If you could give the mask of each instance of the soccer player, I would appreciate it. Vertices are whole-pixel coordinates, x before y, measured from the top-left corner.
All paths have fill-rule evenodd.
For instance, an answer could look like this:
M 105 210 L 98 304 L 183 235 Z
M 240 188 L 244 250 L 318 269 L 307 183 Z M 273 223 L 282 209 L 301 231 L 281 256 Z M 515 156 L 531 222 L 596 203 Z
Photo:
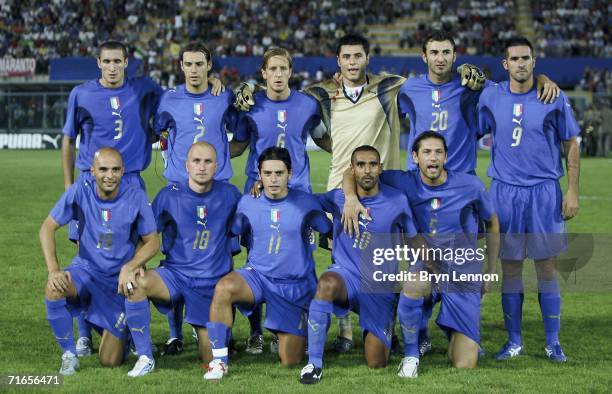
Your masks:
M 309 134 L 318 145 L 330 151 L 329 140 L 323 141 L 324 136 L 329 138 L 320 117 L 318 103 L 311 96 L 289 89 L 289 80 L 292 74 L 293 60 L 288 51 L 282 48 L 270 48 L 264 53 L 261 74 L 266 83 L 266 90 L 255 93 L 254 98 L 255 103 L 248 112 L 241 113 L 237 131 L 230 145 L 233 157 L 241 155 L 248 145 L 250 149 L 246 169 L 247 180 L 243 192 L 248 193 L 258 178 L 257 162 L 260 155 L 266 148 L 273 146 L 286 148 L 290 153 L 292 165 L 292 175 L 289 181 L 289 188 L 311 192 L 309 162 L 306 147 L 307 138 Z
M 249 234 L 250 249 L 246 266 L 223 277 L 216 286 L 210 311 L 210 318 L 207 326 L 213 357 L 203 378 L 209 380 L 220 380 L 227 372 L 228 359 L 227 336 L 232 324 L 232 304 L 245 305 L 255 305 L 266 302 L 267 310 L 264 326 L 279 336 L 279 357 L 282 365 L 294 365 L 302 360 L 306 344 L 308 307 L 316 289 L 314 262 L 309 244 L 308 226 L 324 234 L 331 230 L 331 224 L 323 212 L 317 199 L 311 194 L 287 188 L 292 166 L 289 152 L 285 148 L 271 147 L 263 151 L 259 159 L 260 176 L 264 187 L 264 195 L 260 198 L 254 198 L 247 194 L 240 200 L 231 228 L 233 234 Z
M 479 110 L 479 123 L 483 133 L 491 132 L 493 142 L 488 176 L 492 178 L 490 190 L 504 236 L 501 252 L 503 274 L 502 305 L 508 339 L 495 357 L 499 360 L 515 357 L 524 352 L 521 335 L 523 292 L 522 272 L 524 259 L 528 257 L 534 260 L 538 281 L 539 300 L 546 336 L 545 352 L 549 359 L 556 362 L 565 362 L 566 358 L 559 341 L 561 299 L 559 285 L 555 272 L 556 255 L 565 249 L 564 235 L 565 221 L 572 218 L 578 213 L 579 177 L 580 158 L 576 137 L 580 132 L 567 96 L 563 93 L 553 105 L 545 105 L 537 101 L 533 78 L 535 57 L 531 43 L 526 38 L 518 37 L 509 40 L 505 47 L 503 65 L 509 75 L 509 80 L 485 89 L 480 99 Z M 568 188 L 564 197 L 558 180 L 563 176 L 562 147 L 565 153 L 568 176 Z
M 477 115 L 477 106 L 483 82 L 487 87 L 494 83 L 482 77 L 477 86 L 473 90 L 464 85 L 465 67 L 474 67 L 466 64 L 459 67 L 459 75 L 454 73 L 452 68 L 456 60 L 455 42 L 449 33 L 440 30 L 431 32 L 423 41 L 421 58 L 427 65 L 427 73 L 405 81 L 400 90 L 398 98 L 401 117 L 408 117 L 410 124 L 408 143 L 409 150 L 413 145 L 414 140 L 422 133 L 429 130 L 436 131 L 444 135 L 448 148 L 448 162 L 444 165 L 446 169 L 475 175 L 477 156 L 477 140 L 480 136 Z M 557 86 L 544 75 L 539 75 L 538 80 L 539 89 L 538 98 L 545 103 L 551 102 L 557 98 L 560 91 Z M 421 356 L 432 350 L 428 332 L 428 324 L 432 311 L 432 306 L 427 304 L 423 316 L 423 320 L 419 335 Z M 407 170 L 417 168 L 409 154 L 407 160 Z
M 271 146 L 284 147 L 290 152 L 292 165 L 292 175 L 289 181 L 289 188 L 311 192 L 309 160 L 306 150 L 307 138 L 309 134 L 318 145 L 330 151 L 329 137 L 325 138 L 325 127 L 321 120 L 317 102 L 311 97 L 303 93 L 290 90 L 289 85 L 293 62 L 292 57 L 286 49 L 274 47 L 267 50 L 264 54 L 261 70 L 262 76 L 266 83 L 266 89 L 255 94 L 255 103 L 248 112 L 241 113 L 237 130 L 230 144 L 232 158 L 242 154 L 247 146 L 251 146 L 245 171 L 247 176 L 243 192 L 247 194 L 258 180 L 258 159 L 263 150 Z M 263 338 L 261 326 L 261 307 L 248 317 L 251 324 L 251 333 L 247 341 L 246 353 L 261 354 L 263 350 Z M 276 349 L 277 338 L 274 337 L 271 344 L 272 350 Z
M 219 279 L 231 271 L 232 265 L 229 225 L 241 195 L 236 187 L 228 183 L 212 180 L 217 170 L 216 153 L 214 147 L 206 142 L 197 142 L 191 146 L 185 166 L 189 177 L 188 181 L 169 185 L 160 191 L 153 203 L 153 210 L 157 223 L 157 230 L 163 234 L 162 250 L 166 257 L 162 265 L 156 269 L 147 271 L 137 279 L 134 290 L 126 301 L 126 315 L 139 358 L 133 370 L 129 372 L 129 376 L 142 376 L 152 371 L 154 366 L 149 331 L 151 317 L 148 300 L 152 300 L 161 311 L 165 312 L 179 301 L 186 306 L 185 320 L 195 328 L 198 336 L 199 356 L 208 363 L 212 358 L 206 327 L 214 288 Z
M 56 339 L 63 351 L 60 374 L 73 375 L 79 368 L 73 333 L 71 313 L 72 306 L 79 304 L 86 310 L 85 320 L 103 331 L 99 354 L 101 365 L 110 367 L 119 365 L 124 361 L 125 343 L 128 331 L 126 325 L 133 324 L 125 318 L 124 297 L 130 290 L 141 267 L 156 254 L 159 246 L 154 217 L 145 192 L 138 186 L 120 182 L 125 170 L 119 151 L 112 148 L 101 148 L 95 153 L 91 170 L 91 182 L 78 182 L 71 186 L 62 196 L 43 223 L 40 230 L 40 241 L 49 274 L 45 294 L 47 317 Z M 66 269 L 61 270 L 56 254 L 55 232 L 62 226 L 76 219 L 81 223 L 77 239 L 79 243 L 78 254 Z M 136 252 L 136 243 L 142 241 Z
M 155 113 L 162 91 L 149 77 L 128 78 L 124 75 L 128 64 L 128 50 L 121 42 L 109 41 L 100 45 L 97 63 L 101 71 L 101 78 L 84 83 L 74 88 L 70 94 L 67 109 L 66 122 L 63 129 L 62 158 L 65 190 L 68 190 L 75 181 L 74 176 L 75 167 L 81 172 L 75 183 L 93 182 L 90 172 L 93 162 L 94 153 L 103 147 L 114 147 L 123 156 L 125 173 L 121 180 L 126 184 L 136 184 L 144 189 L 144 183 L 139 173 L 148 166 L 151 159 L 151 150 L 152 133 L 150 123 Z M 77 318 L 79 329 L 79 338 L 77 342 L 77 352 L 79 356 L 91 355 L 91 329 L 87 325 L 81 312 Z M 69 224 L 69 238 L 75 242 L 78 238 L 78 225 L 75 220 Z M 78 156 L 75 163 L 76 138 L 80 135 L 80 139 Z
M 419 356 L 418 333 L 422 318 L 424 299 L 431 297 L 434 303 L 440 301 L 442 305 L 436 322 L 447 334 L 449 341 L 448 355 L 452 365 L 457 368 L 474 368 L 477 362 L 480 337 L 480 306 L 482 293 L 488 290 L 490 283 L 486 281 L 457 279 L 459 274 L 482 274 L 484 254 L 471 260 L 463 259 L 466 255 L 477 256 L 478 222 L 483 219 L 486 223 L 487 233 L 488 274 L 494 274 L 499 250 L 499 223 L 484 185 L 476 176 L 459 172 L 447 171 L 444 167 L 447 157 L 447 147 L 443 136 L 435 131 L 428 131 L 418 136 L 413 146 L 412 156 L 419 169 L 412 171 L 383 171 L 380 182 L 404 191 L 411 205 L 418 230 L 424 236 L 428 246 L 427 250 L 452 248 L 453 256 L 439 255 L 424 258 L 427 264 L 418 263 L 414 266 L 415 280 L 406 281 L 398 304 L 398 315 L 404 342 L 404 356 L 398 370 L 398 376 L 405 378 L 415 378 L 418 374 Z M 347 196 L 344 211 L 350 229 L 355 219 L 351 214 L 353 204 L 359 204 L 350 177 L 345 173 L 344 187 Z M 426 273 L 447 274 L 448 279 L 438 282 L 421 279 L 421 271 Z M 367 218 L 367 210 L 359 207 Z
M 301 371 L 300 382 L 304 384 L 318 383 L 322 376 L 322 363 L 324 347 L 331 318 L 334 308 L 349 309 L 359 314 L 359 322 L 364 334 L 364 351 L 367 364 L 369 368 L 381 368 L 387 365 L 391 347 L 391 337 L 393 330 L 397 300 L 397 295 L 392 292 L 374 292 L 363 288 L 367 269 L 362 269 L 362 252 L 375 243 L 377 248 L 386 242 L 374 238 L 403 233 L 411 237 L 417 235 L 412 219 L 410 207 L 404 194 L 400 191 L 379 183 L 382 166 L 379 155 L 375 148 L 366 145 L 359 147 L 353 151 L 351 163 L 351 173 L 355 183 L 357 195 L 361 202 L 370 212 L 371 220 L 367 220 L 362 217 L 359 223 L 361 230 L 359 237 L 353 238 L 342 231 L 341 215 L 345 197 L 341 189 L 335 189 L 318 197 L 325 210 L 333 214 L 334 220 L 334 244 L 332 250 L 334 264 L 320 277 L 314 299 L 310 304 L 308 323 L 308 363 Z M 393 248 L 392 242 L 387 247 Z
M 185 83 L 163 93 L 155 119 L 155 131 L 161 138 L 165 165 L 164 176 L 169 183 L 186 184 L 188 177 L 185 164 L 190 146 L 199 141 L 206 141 L 214 147 L 217 154 L 217 171 L 214 175 L 214 179 L 220 181 L 228 181 L 233 174 L 230 161 L 227 131 L 235 128 L 237 114 L 232 105 L 233 95 L 229 90 L 216 95 L 215 91 L 209 87 L 210 80 L 208 74 L 212 67 L 212 53 L 205 45 L 198 43 L 190 43 L 183 48 L 180 56 L 181 66 L 185 79 Z M 183 335 L 182 331 L 183 315 L 183 306 L 178 299 L 173 308 L 167 314 L 171 336 L 164 345 L 163 355 L 177 354 L 183 350 Z

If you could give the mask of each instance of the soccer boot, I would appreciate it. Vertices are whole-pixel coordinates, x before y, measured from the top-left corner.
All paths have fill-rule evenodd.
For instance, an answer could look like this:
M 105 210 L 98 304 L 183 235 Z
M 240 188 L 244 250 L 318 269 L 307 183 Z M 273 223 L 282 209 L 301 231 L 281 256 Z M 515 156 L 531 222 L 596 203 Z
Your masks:
M 260 335 L 254 335 L 247 338 L 246 345 L 246 350 L 245 348 L 246 353 L 253 355 L 258 355 L 263 353 L 264 340 L 263 335 L 259 334 Z
M 511 342 L 506 342 L 501 348 L 494 358 L 497 360 L 506 360 L 511 358 L 515 358 L 524 353 L 524 346 Z
M 322 376 L 322 368 L 316 368 L 313 363 L 309 363 L 301 370 L 300 377 L 300 383 L 305 384 L 316 384 L 321 380 Z
M 545 352 L 547 356 L 551 361 L 561 363 L 568 361 L 559 342 L 555 342 L 551 344 L 550 344 L 545 347 Z
M 279 349 L 278 336 L 274 335 L 273 334 L 270 344 L 270 353 L 274 354 L 278 354 Z
M 59 371 L 60 374 L 66 376 L 75 374 L 79 369 L 79 361 L 77 356 L 69 351 L 65 351 L 62 356 L 62 362 L 61 367 Z
M 338 353 L 345 353 L 350 351 L 353 347 L 353 341 L 349 339 L 339 336 L 333 341 L 332 346 L 333 351 L 337 352 Z
M 128 377 L 138 377 L 143 376 L 153 371 L 155 366 L 155 362 L 154 359 L 150 358 L 145 355 L 141 355 L 138 359 L 135 365 L 132 370 L 128 372 Z
M 404 378 L 414 378 L 418 377 L 418 372 L 419 358 L 410 356 L 408 357 L 404 357 L 400 363 L 398 367 L 398 371 L 397 373 L 399 377 Z
M 88 356 L 92 354 L 92 343 L 90 338 L 86 337 L 79 337 L 76 343 L 76 352 L 78 357 L 83 357 Z
M 183 341 L 179 339 L 175 338 L 170 338 L 164 345 L 164 347 L 161 353 L 161 356 L 170 355 L 176 355 L 182 352 L 183 350 Z
M 419 345 L 419 353 L 420 357 L 422 357 L 427 354 L 431 352 L 432 346 L 431 340 L 428 338 L 426 339 L 424 339 Z
M 206 380 L 220 380 L 228 373 L 228 369 L 226 365 L 222 360 L 218 359 L 213 359 L 205 368 L 207 371 L 203 377 Z

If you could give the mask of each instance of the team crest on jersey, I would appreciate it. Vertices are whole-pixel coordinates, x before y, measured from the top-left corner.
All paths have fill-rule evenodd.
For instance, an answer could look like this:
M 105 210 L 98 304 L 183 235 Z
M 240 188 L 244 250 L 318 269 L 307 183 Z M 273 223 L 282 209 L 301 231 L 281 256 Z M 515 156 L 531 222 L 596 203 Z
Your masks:
M 277 119 L 279 123 L 285 123 L 287 120 L 287 111 L 285 110 L 278 110 L 277 113 Z
M 431 200 L 431 205 L 432 209 L 436 210 L 440 208 L 441 204 L 441 200 L 439 198 L 435 198 Z
M 206 206 L 197 206 L 197 217 L 201 220 L 205 219 L 207 212 Z
M 102 217 L 104 221 L 105 222 L 109 222 L 111 218 L 111 211 L 108 209 L 102 209 Z
M 441 91 L 436 89 L 437 90 L 432 90 L 432 100 L 435 102 L 439 102 L 441 98 Z
M 110 100 L 111 107 L 115 110 L 118 110 L 120 107 L 120 102 L 119 97 L 115 96 L 116 97 L 111 97 Z
M 280 210 L 275 208 L 272 208 L 270 212 L 271 212 L 271 221 L 274 223 L 278 223 L 280 220 Z
M 200 116 L 203 112 L 203 103 L 195 103 L 194 106 L 194 113 L 196 116 Z
M 523 113 L 523 104 L 514 104 L 513 109 L 513 113 L 514 117 L 521 117 Z

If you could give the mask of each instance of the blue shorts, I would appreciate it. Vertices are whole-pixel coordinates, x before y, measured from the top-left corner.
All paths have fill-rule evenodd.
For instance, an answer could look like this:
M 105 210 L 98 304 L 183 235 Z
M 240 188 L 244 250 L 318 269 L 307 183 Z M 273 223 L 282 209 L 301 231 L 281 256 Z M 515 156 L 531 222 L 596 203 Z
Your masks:
M 386 348 L 390 349 L 398 299 L 398 294 L 392 293 L 371 293 L 361 292 L 360 289 L 362 282 L 359 277 L 338 265 L 331 265 L 326 272 L 332 272 L 336 273 L 342 277 L 347 291 L 348 301 L 348 310 L 342 306 L 334 305 L 334 313 L 338 316 L 344 316 L 349 310 L 359 314 L 359 326 L 361 327 L 363 337 L 368 332 L 370 332 L 383 342 Z
M 527 257 L 536 260 L 546 259 L 558 255 L 567 249 L 566 228 L 562 215 L 562 203 L 563 195 L 558 181 L 548 180 L 534 186 L 517 186 L 504 183 L 494 179 L 491 183 L 490 193 L 495 210 L 498 216 L 502 235 L 500 257 L 504 260 L 523 260 Z
M 237 305 L 242 313 L 249 316 L 256 306 L 262 303 L 266 302 L 266 317 L 264 323 L 264 327 L 271 331 L 286 333 L 298 336 L 307 337 L 307 323 L 309 306 L 315 294 L 317 283 L 315 275 L 301 279 L 275 279 L 259 273 L 249 266 L 248 266 L 235 271 L 243 277 L 249 286 L 254 296 L 254 304 L 247 307 L 243 305 Z
M 214 279 L 200 279 L 188 277 L 172 269 L 162 266 L 155 269 L 165 284 L 170 294 L 171 304 L 158 303 L 154 303 L 156 307 L 162 314 L 166 314 L 175 306 L 184 303 L 185 307 L 185 321 L 193 326 L 205 327 L 209 320 L 209 312 L 214 293 L 215 287 L 220 278 Z
M 441 329 L 446 333 L 448 339 L 450 340 L 453 331 L 458 332 L 468 337 L 480 345 L 480 326 L 481 296 L 480 292 L 439 292 L 432 288 L 432 303 L 441 302 L 440 310 L 436 322 Z
M 146 191 L 146 187 L 144 181 L 139 173 L 128 173 L 123 175 L 121 182 L 121 185 L 126 185 L 136 184 L 140 186 L 143 191 Z M 71 220 L 68 225 L 68 236 L 69 240 L 75 243 L 78 241 L 78 236 L 79 232 L 78 225 L 78 220 Z M 82 182 L 91 182 L 95 183 L 95 179 L 89 171 L 82 171 L 79 175 L 75 181 L 75 183 Z
M 70 273 L 72 281 L 76 289 L 79 298 L 79 302 L 85 313 L 85 319 L 92 324 L 110 332 L 110 333 L 124 342 L 127 338 L 129 331 L 127 327 L 125 311 L 125 297 L 117 293 L 118 283 L 118 275 L 110 277 L 99 274 L 92 271 L 83 265 L 72 264 L 64 270 Z

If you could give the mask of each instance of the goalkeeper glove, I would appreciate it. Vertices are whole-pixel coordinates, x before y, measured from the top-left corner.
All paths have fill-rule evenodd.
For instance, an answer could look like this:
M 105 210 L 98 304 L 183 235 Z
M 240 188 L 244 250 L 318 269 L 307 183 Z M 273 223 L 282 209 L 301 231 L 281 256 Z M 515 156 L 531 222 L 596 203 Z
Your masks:
M 461 85 L 466 87 L 471 90 L 477 91 L 482 89 L 484 85 L 485 80 L 485 76 L 483 72 L 477 67 L 473 65 L 465 63 L 457 68 L 457 72 L 461 78 Z
M 255 103 L 253 94 L 255 90 L 254 85 L 243 82 L 234 92 L 235 96 L 234 107 L 240 111 L 248 112 Z

